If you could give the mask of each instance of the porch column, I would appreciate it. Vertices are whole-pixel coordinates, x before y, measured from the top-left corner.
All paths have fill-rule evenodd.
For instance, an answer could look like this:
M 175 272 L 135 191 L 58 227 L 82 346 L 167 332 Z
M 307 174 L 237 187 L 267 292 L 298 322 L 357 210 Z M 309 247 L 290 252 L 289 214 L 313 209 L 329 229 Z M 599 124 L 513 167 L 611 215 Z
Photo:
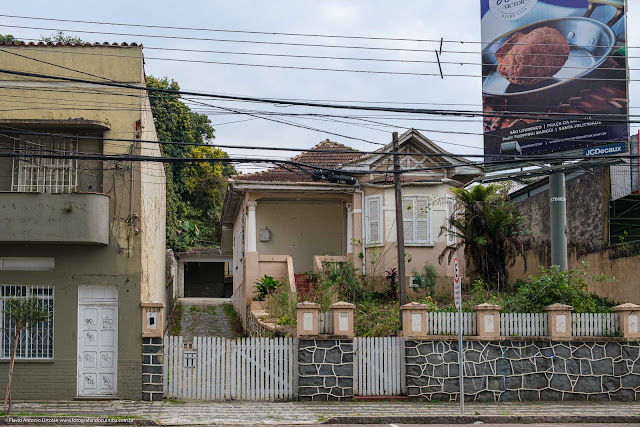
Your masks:
M 246 236 L 246 252 L 257 252 L 257 247 L 256 243 L 257 235 L 256 210 L 257 202 L 253 201 L 249 201 L 247 204 L 247 213 Z
M 346 244 L 347 250 L 347 254 L 353 254 L 353 241 L 352 243 L 353 237 L 353 203 L 346 203 L 347 217 L 347 228 L 346 232 L 347 246 Z

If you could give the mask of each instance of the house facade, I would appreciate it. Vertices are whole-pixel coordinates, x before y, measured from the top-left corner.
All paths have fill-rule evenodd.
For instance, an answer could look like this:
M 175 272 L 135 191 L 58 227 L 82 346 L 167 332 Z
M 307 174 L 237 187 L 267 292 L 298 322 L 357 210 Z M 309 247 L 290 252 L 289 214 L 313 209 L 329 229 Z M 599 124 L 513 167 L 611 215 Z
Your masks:
M 266 274 L 295 284 L 296 275 L 316 270 L 326 256 L 336 256 L 351 263 L 369 277 L 383 276 L 387 270 L 397 267 L 394 178 L 388 171 L 394 167 L 390 144 L 373 154 L 365 154 L 344 145 L 327 140 L 291 160 L 308 167 L 289 165 L 251 174 L 237 176 L 229 181 L 222 217 L 223 229 L 223 251 L 231 252 L 234 289 L 232 299 L 236 309 L 245 319 L 246 307 L 254 296 L 255 282 Z M 446 262 L 439 263 L 438 258 L 452 237 L 440 232 L 446 218 L 453 212 L 455 204 L 451 189 L 466 184 L 481 172 L 466 161 L 443 150 L 417 131 L 411 130 L 399 137 L 401 168 L 416 170 L 402 175 L 403 220 L 406 254 L 406 269 L 409 281 L 413 269 L 419 270 L 427 261 L 433 264 L 441 277 L 441 290 L 445 290 L 444 284 L 452 281 L 453 267 Z M 319 179 L 317 168 L 339 169 L 358 179 L 353 185 Z
M 93 159 L 90 155 L 160 155 L 159 145 L 148 141 L 157 139 L 148 97 L 145 91 L 6 74 L 0 74 L 0 96 L 4 105 L 0 118 L 0 239 L 0 294 L 3 307 L 7 298 L 36 296 L 51 313 L 49 321 L 30 327 L 20 338 L 12 388 L 12 399 L 60 399 L 113 397 L 127 399 L 141 399 L 143 386 L 143 326 L 161 330 L 162 307 L 166 297 L 165 272 L 165 174 L 161 163 Z M 0 45 L 4 69 L 98 81 L 114 81 L 139 86 L 145 85 L 144 64 L 141 45 L 21 43 Z M 0 346 L 0 390 L 5 391 L 13 325 L 8 313 L 3 312 Z M 50 156 L 78 154 L 80 158 L 46 158 Z

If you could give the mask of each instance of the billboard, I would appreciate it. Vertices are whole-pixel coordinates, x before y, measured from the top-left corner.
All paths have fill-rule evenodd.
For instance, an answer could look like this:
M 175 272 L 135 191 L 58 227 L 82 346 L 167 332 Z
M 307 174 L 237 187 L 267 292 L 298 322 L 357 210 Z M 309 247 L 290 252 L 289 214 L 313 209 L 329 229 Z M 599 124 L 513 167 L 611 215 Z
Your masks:
M 514 154 L 533 155 L 613 143 L 629 140 L 628 109 L 628 74 L 626 40 L 626 17 L 625 0 L 481 0 L 482 62 L 484 149 L 488 159 L 495 158 L 495 154 Z

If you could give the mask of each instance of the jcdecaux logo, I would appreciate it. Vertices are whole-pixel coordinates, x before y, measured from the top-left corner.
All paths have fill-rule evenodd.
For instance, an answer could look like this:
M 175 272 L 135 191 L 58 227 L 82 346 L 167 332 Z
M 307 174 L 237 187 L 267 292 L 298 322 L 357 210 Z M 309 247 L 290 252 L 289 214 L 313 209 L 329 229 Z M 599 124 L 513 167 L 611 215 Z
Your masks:
M 588 148 L 583 150 L 583 154 L 586 156 L 598 156 L 616 154 L 622 153 L 626 151 L 626 143 L 621 143 L 619 144 L 611 145 L 599 147 Z

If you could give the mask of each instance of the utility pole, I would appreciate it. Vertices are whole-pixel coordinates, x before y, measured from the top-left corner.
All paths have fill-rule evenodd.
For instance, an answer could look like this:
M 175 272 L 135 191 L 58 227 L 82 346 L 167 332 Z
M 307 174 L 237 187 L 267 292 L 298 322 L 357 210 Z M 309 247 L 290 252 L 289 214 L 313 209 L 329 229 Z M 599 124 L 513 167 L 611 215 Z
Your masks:
M 399 291 L 400 306 L 406 305 L 406 284 L 405 261 L 404 238 L 402 199 L 401 179 L 400 168 L 400 160 L 398 152 L 399 148 L 398 141 L 398 133 L 393 131 L 393 146 L 395 198 L 396 223 L 397 237 L 397 251 L 398 269 Z M 400 326 L 402 329 L 402 312 L 400 312 Z
M 568 271 L 568 265 L 566 223 L 566 193 L 565 174 L 562 172 L 552 172 L 549 177 L 550 214 L 551 252 L 551 265 L 558 265 L 561 271 Z

